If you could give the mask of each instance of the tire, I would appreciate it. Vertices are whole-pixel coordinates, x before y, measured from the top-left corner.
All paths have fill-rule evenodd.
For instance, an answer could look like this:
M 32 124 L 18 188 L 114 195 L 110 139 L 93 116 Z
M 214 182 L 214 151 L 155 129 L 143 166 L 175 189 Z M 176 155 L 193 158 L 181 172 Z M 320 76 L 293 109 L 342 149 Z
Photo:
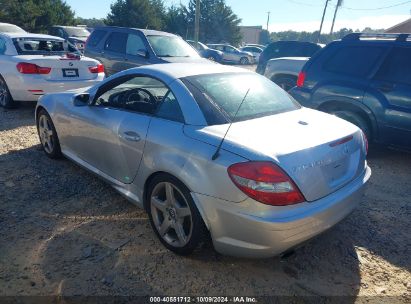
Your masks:
M 0 77 L 0 106 L 9 109 L 17 107 L 17 104 L 13 99 L 11 95 L 7 85 L 3 77 L 1 75 Z
M 163 245 L 168 249 L 180 255 L 189 255 L 202 243 L 207 240 L 207 229 L 200 214 L 197 209 L 188 189 L 183 183 L 171 175 L 165 174 L 160 174 L 155 176 L 148 186 L 147 195 L 147 209 L 151 225 L 157 236 Z
M 242 57 L 240 60 L 240 64 L 243 65 L 248 65 L 249 63 L 249 61 L 247 57 Z
M 62 155 L 59 141 L 57 133 L 51 118 L 47 112 L 43 109 L 38 112 L 37 118 L 37 129 L 40 142 L 44 151 L 49 158 L 56 159 L 61 158 Z
M 287 92 L 291 90 L 296 84 L 297 79 L 290 76 L 283 76 L 276 78 L 272 79 L 272 81 L 282 88 L 284 90 Z
M 359 115 L 355 113 L 346 111 L 332 111 L 331 114 L 333 114 L 340 118 L 341 118 L 355 125 L 363 131 L 367 138 L 370 143 L 372 134 L 371 129 L 367 122 Z

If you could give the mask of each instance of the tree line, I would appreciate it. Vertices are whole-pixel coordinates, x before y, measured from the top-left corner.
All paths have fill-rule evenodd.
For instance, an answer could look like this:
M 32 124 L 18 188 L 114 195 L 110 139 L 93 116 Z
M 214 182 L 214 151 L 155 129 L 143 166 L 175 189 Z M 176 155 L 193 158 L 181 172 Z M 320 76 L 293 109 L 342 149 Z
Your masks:
M 177 34 L 186 39 L 193 39 L 194 35 L 195 7 L 195 0 L 190 0 L 188 5 L 174 5 L 167 7 L 163 0 L 117 0 L 111 5 L 111 9 L 106 18 L 99 19 L 95 18 L 88 19 L 77 17 L 71 7 L 63 0 L 0 0 L 0 22 L 6 22 L 18 25 L 30 32 L 46 33 L 51 25 L 85 25 L 91 27 L 108 25 L 162 30 Z M 208 43 L 218 43 L 225 42 L 238 45 L 242 39 L 239 27 L 241 20 L 223 0 L 200 0 L 200 25 L 199 40 Z M 342 29 L 332 34 L 323 34 L 318 38 L 318 32 L 308 32 L 286 31 L 270 33 L 264 29 L 260 35 L 262 44 L 272 41 L 287 40 L 292 40 L 327 43 L 343 37 L 354 31 L 350 29 Z M 366 27 L 365 32 L 377 32 Z

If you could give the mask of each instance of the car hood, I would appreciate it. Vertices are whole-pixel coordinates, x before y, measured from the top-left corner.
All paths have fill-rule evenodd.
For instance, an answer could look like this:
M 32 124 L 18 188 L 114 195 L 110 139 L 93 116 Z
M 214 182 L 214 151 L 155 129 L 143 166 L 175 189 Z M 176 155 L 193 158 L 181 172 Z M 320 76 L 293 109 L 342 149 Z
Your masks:
M 365 148 L 360 130 L 352 124 L 336 117 L 314 110 L 304 108 L 275 115 L 234 123 L 231 127 L 221 148 L 251 160 L 268 160 L 277 163 L 293 179 L 308 201 L 313 201 L 323 197 L 337 190 L 361 174 L 365 168 Z M 184 130 L 186 135 L 218 147 L 229 125 L 220 125 L 203 127 L 193 126 L 186 126 Z M 339 140 L 348 138 L 351 140 L 340 144 Z

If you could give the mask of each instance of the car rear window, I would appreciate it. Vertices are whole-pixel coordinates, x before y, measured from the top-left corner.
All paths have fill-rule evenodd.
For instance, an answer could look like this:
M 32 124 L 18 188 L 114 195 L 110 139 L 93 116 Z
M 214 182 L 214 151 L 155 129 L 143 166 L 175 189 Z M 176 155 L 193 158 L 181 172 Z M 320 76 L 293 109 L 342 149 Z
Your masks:
M 74 48 L 64 41 L 62 40 L 47 39 L 37 38 L 13 38 L 13 43 L 19 55 L 52 55 L 61 54 L 69 52 L 77 52 Z
M 94 47 L 97 46 L 104 37 L 106 35 L 106 31 L 102 30 L 97 30 L 93 31 L 87 43 L 87 45 Z
M 363 77 L 370 73 L 371 70 L 374 66 L 382 54 L 383 48 L 378 47 L 356 46 L 351 46 L 338 49 L 324 64 L 324 69 L 329 72 L 338 73 L 344 74 L 352 76 Z
M 183 79 L 189 89 L 193 94 L 197 101 L 209 125 L 223 123 L 241 121 L 276 114 L 293 110 L 300 108 L 299 104 L 292 99 L 288 94 L 266 78 L 254 73 L 223 73 L 219 74 L 212 74 L 192 76 Z

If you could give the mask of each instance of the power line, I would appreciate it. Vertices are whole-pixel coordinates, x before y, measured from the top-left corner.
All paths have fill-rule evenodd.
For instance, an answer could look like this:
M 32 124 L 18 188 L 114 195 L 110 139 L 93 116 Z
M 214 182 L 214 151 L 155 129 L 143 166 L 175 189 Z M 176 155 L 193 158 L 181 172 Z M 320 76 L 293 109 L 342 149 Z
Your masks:
M 380 10 L 387 9 L 404 5 L 410 3 L 411 3 L 411 0 L 407 1 L 403 1 L 403 2 L 387 6 L 374 8 L 355 8 L 343 6 L 339 7 L 341 8 L 349 10 L 366 11 Z M 321 4 L 315 4 L 304 2 L 299 1 L 295 0 L 287 0 L 287 1 L 295 4 L 313 7 L 315 7 L 324 6 Z M 331 4 L 330 6 L 336 7 L 336 5 Z

